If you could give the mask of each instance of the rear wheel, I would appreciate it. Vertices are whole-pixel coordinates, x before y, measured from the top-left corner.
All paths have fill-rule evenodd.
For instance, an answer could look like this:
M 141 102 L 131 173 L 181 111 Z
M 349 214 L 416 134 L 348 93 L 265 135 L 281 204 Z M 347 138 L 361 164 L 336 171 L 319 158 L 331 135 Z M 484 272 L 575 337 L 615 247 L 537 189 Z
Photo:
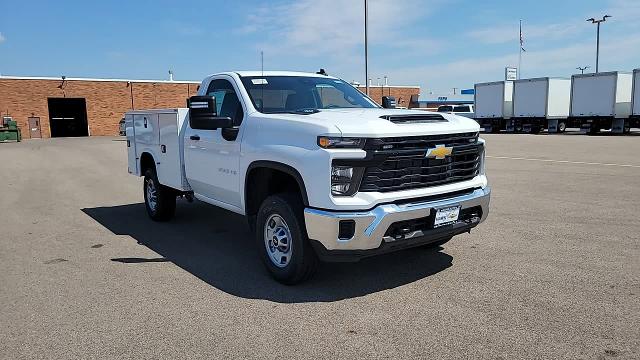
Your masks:
M 264 200 L 257 214 L 256 229 L 256 242 L 263 262 L 273 278 L 282 283 L 292 285 L 311 278 L 314 274 L 317 267 L 318 260 L 307 236 L 304 223 L 302 202 L 297 194 L 283 193 L 284 194 L 273 195 Z
M 566 123 L 563 121 L 562 121 L 558 123 L 558 132 L 562 133 L 566 131 Z
M 176 205 L 176 195 L 175 190 L 160 184 L 157 178 L 157 175 L 154 169 L 147 169 L 145 172 L 143 189 L 146 209 L 148 214 L 153 221 L 167 221 L 174 217 Z

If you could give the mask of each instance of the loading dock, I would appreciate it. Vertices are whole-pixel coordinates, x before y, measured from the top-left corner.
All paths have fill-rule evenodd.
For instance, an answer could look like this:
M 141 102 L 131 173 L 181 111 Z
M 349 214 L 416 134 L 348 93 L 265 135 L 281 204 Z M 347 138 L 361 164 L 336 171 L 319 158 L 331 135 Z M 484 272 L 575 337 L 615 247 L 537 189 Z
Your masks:
M 76 137 L 89 136 L 89 131 L 87 119 L 86 102 L 85 98 L 48 98 L 49 117 L 50 121 L 51 137 Z

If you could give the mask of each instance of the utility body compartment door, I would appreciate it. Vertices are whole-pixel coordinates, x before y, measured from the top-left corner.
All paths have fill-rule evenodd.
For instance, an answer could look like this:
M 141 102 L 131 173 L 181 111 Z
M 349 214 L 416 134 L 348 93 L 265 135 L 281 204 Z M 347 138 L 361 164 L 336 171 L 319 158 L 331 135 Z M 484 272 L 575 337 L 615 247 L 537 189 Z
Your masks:
M 139 177 L 138 158 L 137 160 L 136 145 L 134 127 L 133 114 L 125 114 L 125 127 L 127 142 L 128 166 L 128 170 L 129 174 L 138 175 Z
M 183 176 L 184 172 L 183 163 L 183 146 L 181 146 L 182 139 L 179 135 L 185 118 L 187 109 L 172 109 L 165 112 L 158 112 L 159 142 L 157 152 L 158 155 L 156 167 L 159 180 L 161 184 L 180 190 L 190 190 Z
M 135 139 L 138 145 L 157 145 L 159 141 L 158 115 L 154 113 L 144 113 L 142 114 L 134 114 Z

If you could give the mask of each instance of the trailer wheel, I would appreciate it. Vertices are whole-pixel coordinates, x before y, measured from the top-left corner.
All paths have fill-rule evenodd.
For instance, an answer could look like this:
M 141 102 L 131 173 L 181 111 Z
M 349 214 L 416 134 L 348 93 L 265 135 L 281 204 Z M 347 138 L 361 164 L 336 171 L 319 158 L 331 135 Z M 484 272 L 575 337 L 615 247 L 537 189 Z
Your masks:
M 161 222 L 170 220 L 175 215 L 176 201 L 176 191 L 159 183 L 155 169 L 147 169 L 144 176 L 143 189 L 146 209 L 149 216 L 152 220 Z
M 262 261 L 274 279 L 284 284 L 291 285 L 307 280 L 313 276 L 317 267 L 318 259 L 307 237 L 303 215 L 303 206 L 299 195 L 291 193 L 283 193 L 270 196 L 264 200 L 257 214 L 256 231 L 256 241 Z
M 561 133 L 564 133 L 566 130 L 566 122 L 562 121 L 560 121 L 559 123 L 558 121 L 558 126 L 557 131 Z

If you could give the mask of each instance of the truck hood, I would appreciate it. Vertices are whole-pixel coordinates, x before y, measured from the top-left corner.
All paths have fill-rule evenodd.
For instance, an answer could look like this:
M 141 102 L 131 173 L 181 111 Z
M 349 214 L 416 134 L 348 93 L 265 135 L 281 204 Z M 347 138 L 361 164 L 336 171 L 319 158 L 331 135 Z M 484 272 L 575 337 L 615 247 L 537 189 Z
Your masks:
M 303 115 L 291 114 L 270 114 L 270 116 L 291 120 L 325 125 L 328 129 L 335 128 L 345 137 L 391 137 L 408 136 L 431 135 L 468 132 L 479 132 L 479 125 L 475 120 L 451 114 L 414 110 L 371 108 L 359 109 L 323 109 L 316 113 Z M 411 121 L 393 122 L 384 117 L 393 116 L 402 116 L 405 115 L 438 115 L 443 117 L 445 121 Z

